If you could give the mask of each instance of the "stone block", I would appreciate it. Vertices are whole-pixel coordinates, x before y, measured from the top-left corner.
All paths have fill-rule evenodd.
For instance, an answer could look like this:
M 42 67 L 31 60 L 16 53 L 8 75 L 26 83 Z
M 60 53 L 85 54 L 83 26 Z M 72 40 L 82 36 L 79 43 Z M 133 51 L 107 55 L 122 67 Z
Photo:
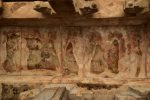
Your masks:
M 145 98 L 132 92 L 127 91 L 127 92 L 122 93 L 115 96 L 115 100 L 145 100 Z
M 46 88 L 44 89 L 32 98 L 32 100 L 69 100 L 69 95 L 68 97 L 69 92 L 67 91 L 65 87 L 54 87 L 52 88 Z M 30 98 L 32 97 L 28 97 L 24 99 L 22 100 L 25 100 Z M 30 93 L 32 93 L 31 91 Z
M 131 86 L 130 85 L 129 90 L 143 97 L 148 98 L 149 98 L 150 94 L 150 86 Z

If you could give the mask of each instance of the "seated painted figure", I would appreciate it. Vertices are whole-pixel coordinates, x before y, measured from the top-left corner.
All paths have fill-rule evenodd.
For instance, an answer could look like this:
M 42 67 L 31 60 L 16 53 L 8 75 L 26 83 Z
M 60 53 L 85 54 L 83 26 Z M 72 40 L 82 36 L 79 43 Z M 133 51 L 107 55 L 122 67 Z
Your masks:
M 56 55 L 55 49 L 54 48 L 52 44 L 53 43 L 48 43 L 44 45 L 41 51 L 41 61 L 40 61 L 38 65 L 37 63 L 37 68 L 40 69 L 45 69 L 56 70 L 56 67 L 59 67 L 57 65 L 59 64 L 58 59 Z

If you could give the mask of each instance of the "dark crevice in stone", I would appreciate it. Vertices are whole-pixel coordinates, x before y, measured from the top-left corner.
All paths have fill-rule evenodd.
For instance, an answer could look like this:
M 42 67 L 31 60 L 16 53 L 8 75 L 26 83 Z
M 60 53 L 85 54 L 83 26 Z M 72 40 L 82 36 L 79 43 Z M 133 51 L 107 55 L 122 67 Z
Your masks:
M 120 87 L 122 85 L 115 85 L 111 84 L 113 85 L 105 84 L 99 84 L 85 83 L 77 83 L 77 86 L 84 88 L 87 88 L 88 90 L 95 89 L 103 89 L 112 90 L 110 89 L 116 88 L 116 89 Z

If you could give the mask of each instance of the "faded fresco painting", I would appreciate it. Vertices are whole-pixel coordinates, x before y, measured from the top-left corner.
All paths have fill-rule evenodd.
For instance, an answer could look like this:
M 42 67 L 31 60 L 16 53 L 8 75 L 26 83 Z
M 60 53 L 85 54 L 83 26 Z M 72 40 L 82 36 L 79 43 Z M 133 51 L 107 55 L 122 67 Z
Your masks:
M 27 44 L 26 45 L 29 51 L 29 55 L 27 59 L 27 67 L 29 70 L 36 69 L 43 69 L 56 70 L 59 65 L 58 59 L 56 54 L 55 45 L 54 47 L 54 42 L 56 39 L 56 33 L 51 32 L 48 30 L 42 31 L 44 30 L 33 29 L 35 30 L 31 30 L 32 32 L 27 34 L 25 37 L 25 38 L 27 42 Z
M 21 68 L 20 60 L 21 58 L 21 52 L 20 54 L 21 48 L 21 28 L 15 27 L 16 28 L 12 30 L 10 29 L 4 28 L 1 34 L 1 54 L 2 52 L 1 56 L 1 58 L 2 56 L 1 61 L 3 60 L 3 62 L 1 62 L 1 66 L 4 67 L 1 69 L 3 69 L 7 72 L 19 71 Z M 2 58 L 4 57 L 5 59 Z
M 35 70 L 44 72 L 45 70 L 49 74 L 54 72 L 62 74 L 64 76 L 90 77 L 115 77 L 120 78 L 124 77 L 127 78 L 131 78 L 135 77 L 144 78 L 149 76 L 149 49 L 150 45 L 149 40 L 149 35 L 143 30 L 145 26 L 127 26 L 129 27 L 116 26 L 112 27 L 108 26 L 103 27 L 8 27 L 2 27 L 0 35 L 0 69 L 1 74 L 5 74 L 18 73 L 24 71 L 29 72 Z

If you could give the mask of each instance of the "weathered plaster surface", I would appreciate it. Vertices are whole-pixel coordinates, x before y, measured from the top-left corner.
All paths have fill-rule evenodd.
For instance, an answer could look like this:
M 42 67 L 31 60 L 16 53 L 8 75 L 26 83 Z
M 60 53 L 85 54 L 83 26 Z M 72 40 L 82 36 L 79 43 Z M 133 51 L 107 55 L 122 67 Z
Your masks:
M 92 2 L 97 4 L 99 11 L 93 16 L 100 19 L 92 19 L 81 16 L 68 14 L 69 16 L 65 15 L 57 16 L 46 16 L 41 13 L 34 10 L 35 5 L 34 2 L 4 2 L 3 5 L 4 9 L 2 15 L 0 31 L 0 84 L 0 93 L 3 100 L 11 99 L 18 100 L 16 99 L 24 100 L 29 97 L 33 97 L 40 93 L 42 89 L 61 86 L 69 88 L 70 94 L 79 95 L 84 98 L 92 98 L 87 100 L 98 100 L 103 98 L 105 100 L 114 100 L 114 96 L 121 99 L 132 95 L 122 96 L 121 92 L 126 92 L 133 93 L 133 91 L 127 91 L 127 87 L 132 88 L 132 86 L 143 86 L 142 91 L 149 90 L 149 80 L 146 78 L 150 78 L 150 25 L 147 25 L 149 20 L 147 16 L 141 17 L 126 18 L 124 12 L 124 6 L 125 0 L 96 0 Z M 80 0 L 81 2 L 76 1 L 77 5 L 75 6 L 82 8 L 86 6 L 91 6 L 90 1 L 85 2 L 84 0 Z M 137 0 L 138 2 L 145 1 L 139 6 L 144 6 L 144 12 L 148 11 L 148 0 Z M 31 83 L 35 87 L 30 87 Z M 45 98 L 45 94 L 40 97 Z M 78 8 L 75 10 L 80 13 Z M 49 83 L 49 86 L 43 86 Z M 70 84 L 74 86 L 67 86 Z M 33 88 L 36 89 L 29 90 Z
M 72 75 L 82 77 L 115 77 L 122 78 L 120 77 L 129 78 L 144 78 L 149 77 L 149 51 L 149 35 L 146 30 L 146 26 L 105 26 L 101 27 L 29 27 L 1 27 L 0 40 L 1 45 L 0 50 L 0 63 L 1 73 L 14 73 L 14 72 L 18 73 L 22 71 L 29 71 L 37 69 L 44 71 L 55 72 L 61 73 L 63 76 Z

